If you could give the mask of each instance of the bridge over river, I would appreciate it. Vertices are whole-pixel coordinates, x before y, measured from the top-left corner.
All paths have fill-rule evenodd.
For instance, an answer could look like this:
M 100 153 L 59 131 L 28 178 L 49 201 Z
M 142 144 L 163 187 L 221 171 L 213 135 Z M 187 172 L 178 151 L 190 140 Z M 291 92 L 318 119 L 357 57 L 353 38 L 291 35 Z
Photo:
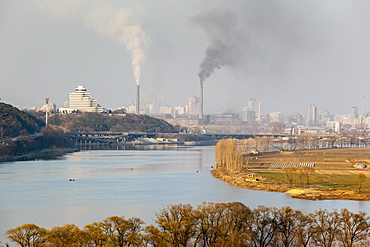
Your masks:
M 78 146 L 91 145 L 102 146 L 117 145 L 121 145 L 135 142 L 140 138 L 155 138 L 157 134 L 153 133 L 134 133 L 124 132 L 120 133 L 114 132 L 67 132 L 66 135 L 70 138 L 75 141 L 77 147 Z
M 227 133 L 229 134 L 223 133 L 206 133 L 203 135 L 208 136 L 213 139 L 229 139 L 227 138 L 234 139 L 245 139 L 259 137 L 271 137 L 275 138 L 284 137 L 289 137 L 294 136 L 296 135 L 286 134 L 269 134 L 265 133 L 255 134 L 233 134 Z
M 157 137 L 157 133 L 151 133 L 123 132 L 72 132 L 67 132 L 66 135 L 76 142 L 76 146 L 114 146 L 118 145 L 139 144 L 143 144 L 143 142 L 154 144 L 158 143 L 152 139 L 154 139 Z M 218 140 L 225 139 L 244 139 L 267 136 L 268 137 L 274 137 L 274 138 L 291 136 L 292 135 L 272 134 L 235 134 L 213 133 L 206 133 L 202 136 L 208 137 L 207 139 L 213 143 Z M 171 140 L 170 143 L 180 143 L 182 142 Z M 149 139 L 153 140 L 153 142 L 147 141 Z M 167 143 L 166 142 L 162 140 L 163 143 Z

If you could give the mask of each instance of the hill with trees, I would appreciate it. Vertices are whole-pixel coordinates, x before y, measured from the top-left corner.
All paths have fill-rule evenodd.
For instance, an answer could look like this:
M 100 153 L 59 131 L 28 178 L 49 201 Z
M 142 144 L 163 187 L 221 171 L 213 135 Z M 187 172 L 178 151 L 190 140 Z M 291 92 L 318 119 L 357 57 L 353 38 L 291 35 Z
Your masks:
M 23 135 L 33 134 L 40 131 L 41 127 L 45 125 L 43 121 L 27 113 L 22 111 L 15 107 L 9 104 L 4 103 L 0 103 L 0 138 L 5 138 L 14 137 L 18 136 Z
M 95 113 L 86 113 L 64 114 L 59 114 L 58 113 L 50 115 L 49 125 L 53 125 L 58 126 L 69 132 L 97 132 L 101 131 L 118 132 L 136 132 L 159 133 L 168 133 L 177 132 L 178 129 L 165 121 L 145 115 L 127 114 L 123 114 L 111 113 L 107 114 Z
M 0 103 L 0 161 L 4 161 L 21 160 L 39 158 L 60 153 L 61 148 L 62 149 L 70 148 L 72 146 L 69 140 L 64 134 L 63 130 L 61 128 L 53 127 L 45 127 L 45 123 L 40 119 L 30 114 L 8 104 Z

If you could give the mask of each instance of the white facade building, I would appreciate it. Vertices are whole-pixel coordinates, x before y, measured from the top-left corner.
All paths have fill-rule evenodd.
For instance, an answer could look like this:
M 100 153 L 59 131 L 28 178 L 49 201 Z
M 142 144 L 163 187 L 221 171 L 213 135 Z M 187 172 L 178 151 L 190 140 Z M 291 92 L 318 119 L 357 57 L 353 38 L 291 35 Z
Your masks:
M 314 126 L 318 124 L 318 110 L 317 106 L 313 105 L 309 105 L 311 106 L 308 109 L 308 113 L 307 118 L 309 127 L 310 126 Z
M 75 111 L 86 112 L 95 112 L 100 113 L 104 111 L 104 108 L 99 105 L 97 100 L 94 100 L 84 87 L 85 86 L 78 86 L 75 90 L 75 91 L 69 94 L 69 104 L 68 108 L 64 108 L 60 109 L 60 111 L 71 112 Z
M 44 112 L 46 112 L 46 108 L 48 112 L 55 112 L 57 111 L 57 107 L 55 103 L 48 103 L 46 106 L 46 104 L 42 106 L 40 110 Z
M 197 114 L 199 111 L 199 101 L 200 101 L 199 97 L 193 95 L 188 98 L 188 113 L 191 114 Z

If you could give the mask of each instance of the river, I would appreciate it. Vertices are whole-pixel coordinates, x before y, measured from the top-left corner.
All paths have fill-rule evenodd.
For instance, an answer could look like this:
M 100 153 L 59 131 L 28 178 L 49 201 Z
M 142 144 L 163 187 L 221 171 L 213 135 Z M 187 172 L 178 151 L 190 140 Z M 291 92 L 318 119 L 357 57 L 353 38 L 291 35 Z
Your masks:
M 314 201 L 291 198 L 288 194 L 249 190 L 232 186 L 217 179 L 213 178 L 210 172 L 214 163 L 214 146 L 193 147 L 157 146 L 157 148 L 137 150 L 104 150 L 84 151 L 68 154 L 59 159 L 1 163 L 0 168 L 0 240 L 2 245 L 8 242 L 3 233 L 8 229 L 27 223 L 34 223 L 42 227 L 49 229 L 54 226 L 61 226 L 69 223 L 73 223 L 81 227 L 92 222 L 104 220 L 106 217 L 115 215 L 128 217 L 138 217 L 145 221 L 146 225 L 153 224 L 156 213 L 165 205 L 171 204 L 186 203 L 197 205 L 203 202 L 225 202 L 240 201 L 252 209 L 260 205 L 271 207 L 278 207 L 289 206 L 307 213 L 321 208 L 329 210 L 347 208 L 352 212 L 363 211 L 370 214 L 370 202 L 344 201 Z

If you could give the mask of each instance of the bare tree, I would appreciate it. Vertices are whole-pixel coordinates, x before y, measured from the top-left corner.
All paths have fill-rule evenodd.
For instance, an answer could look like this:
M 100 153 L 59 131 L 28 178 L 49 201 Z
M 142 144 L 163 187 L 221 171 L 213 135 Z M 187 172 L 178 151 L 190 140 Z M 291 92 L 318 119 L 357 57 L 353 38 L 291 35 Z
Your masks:
M 34 224 L 25 224 L 20 226 L 13 229 L 10 229 L 5 232 L 5 234 L 9 240 L 18 244 L 22 247 L 37 247 L 42 246 L 45 241 L 45 236 L 47 232 L 46 228 L 41 228 Z
M 184 247 L 191 245 L 197 232 L 198 217 L 197 212 L 190 204 L 180 204 L 176 205 L 171 205 L 167 206 L 160 210 L 160 212 L 156 214 L 157 217 L 156 222 L 160 231 L 165 234 L 165 239 L 170 246 L 179 247 L 181 246 Z
M 350 212 L 347 208 L 340 210 L 339 219 L 340 222 L 339 227 L 339 231 L 337 235 L 338 240 L 341 242 L 344 247 L 352 247 L 358 242 L 365 240 L 368 236 L 369 231 L 370 227 L 369 217 L 364 212 L 354 213 Z
M 247 222 L 247 227 L 249 236 L 251 241 L 251 245 L 257 247 L 266 247 L 275 242 L 276 231 L 278 227 L 277 210 L 276 208 L 271 208 L 260 206 L 253 210 L 253 215 L 250 221 Z
M 304 182 L 309 185 L 310 183 L 310 179 L 315 173 L 315 171 L 313 167 L 303 166 L 298 169 L 298 175 L 302 183 Z
M 126 219 L 122 216 L 123 217 L 116 216 L 112 216 L 105 219 L 100 225 L 100 226 L 103 231 L 108 237 L 108 241 L 111 246 L 119 247 L 128 246 L 142 246 L 143 242 L 141 232 L 143 231 L 142 226 L 144 222 L 138 218 L 134 217 L 132 218 Z
M 362 173 L 358 173 L 356 176 L 356 180 L 358 184 L 359 188 L 358 186 L 358 191 L 361 191 L 362 188 L 364 183 L 365 183 L 366 179 L 367 179 L 366 175 Z
M 297 174 L 296 172 L 296 168 L 292 167 L 284 167 L 284 171 L 287 179 L 290 185 L 294 184 Z
M 339 226 L 340 222 L 338 213 L 336 211 L 332 212 L 328 212 L 327 210 L 320 210 L 315 212 L 313 215 L 313 220 L 312 224 L 311 231 L 314 232 L 313 238 L 315 246 L 323 246 L 328 247 L 335 246 L 336 236 L 339 232 Z
M 244 226 L 246 221 L 251 217 L 251 210 L 241 203 L 235 202 L 231 203 L 204 203 L 197 208 L 199 214 L 199 218 L 197 242 L 198 246 L 243 246 L 244 241 L 247 241 L 247 237 Z
M 293 208 L 288 207 L 284 207 L 280 209 L 279 208 L 276 212 L 277 220 L 277 227 L 276 236 L 277 240 L 281 245 L 282 246 L 287 247 L 294 246 L 295 241 L 301 228 L 303 223 L 307 223 L 299 221 L 301 220 L 303 215 L 300 211 L 296 210 L 291 209 Z

